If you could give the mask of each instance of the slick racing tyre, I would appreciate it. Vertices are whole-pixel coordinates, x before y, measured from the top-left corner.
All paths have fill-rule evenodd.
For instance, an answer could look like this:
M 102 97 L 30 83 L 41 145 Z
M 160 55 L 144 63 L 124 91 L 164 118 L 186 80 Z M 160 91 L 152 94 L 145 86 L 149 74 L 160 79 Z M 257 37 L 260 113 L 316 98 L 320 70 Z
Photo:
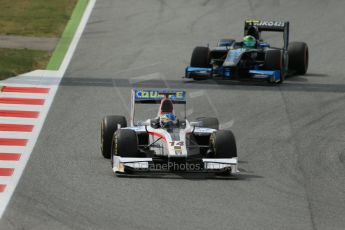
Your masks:
M 138 155 L 138 138 L 136 133 L 134 130 L 126 129 L 120 129 L 115 132 L 115 133 L 113 137 L 113 143 L 112 145 L 113 153 L 111 154 L 123 157 L 137 157 Z
M 191 65 L 189 66 L 194 67 L 209 68 L 210 66 L 210 56 L 209 58 L 210 51 L 208 47 L 195 47 L 192 54 L 191 61 Z
M 292 70 L 296 71 L 296 73 L 300 75 L 304 75 L 307 72 L 309 60 L 309 50 L 307 44 L 303 42 L 292 42 L 290 43 L 289 44 L 288 50 L 289 60 L 289 69 Z
M 191 59 L 191 63 L 190 66 L 193 67 L 209 68 L 210 66 L 210 51 L 208 47 L 196 47 L 193 51 Z M 195 80 L 203 80 L 208 78 L 209 76 L 209 74 L 203 74 L 195 73 L 191 73 L 190 77 L 194 79 Z
M 235 138 L 231 130 L 219 130 L 211 134 L 210 139 L 210 145 L 211 149 L 214 154 L 214 158 L 230 158 L 237 157 L 237 150 Z
M 281 80 L 277 83 L 281 83 L 285 80 L 285 76 L 286 74 L 284 70 L 284 62 L 283 53 L 282 51 L 277 49 L 272 49 L 274 50 L 268 50 L 266 51 L 264 67 L 265 70 L 280 70 L 281 74 Z
M 125 117 L 121 116 L 107 116 L 102 119 L 101 126 L 101 151 L 104 158 L 109 159 L 111 158 L 111 148 L 113 136 L 118 127 L 118 123 L 121 127 L 125 127 L 127 126 L 127 122 Z
M 203 117 L 195 119 L 200 122 L 201 122 L 201 127 L 214 129 L 218 130 L 219 128 L 219 122 L 217 118 L 213 117 Z

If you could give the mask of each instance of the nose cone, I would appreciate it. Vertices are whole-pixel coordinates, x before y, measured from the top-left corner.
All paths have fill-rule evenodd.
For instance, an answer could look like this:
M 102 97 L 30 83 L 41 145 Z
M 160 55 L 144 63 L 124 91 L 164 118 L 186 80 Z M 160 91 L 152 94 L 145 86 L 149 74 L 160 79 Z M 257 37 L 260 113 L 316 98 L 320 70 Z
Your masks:
M 242 55 L 245 50 L 246 49 L 241 48 L 240 49 L 236 49 L 232 50 L 229 51 L 225 60 L 223 64 L 224 67 L 232 67 L 237 65 L 240 60 Z

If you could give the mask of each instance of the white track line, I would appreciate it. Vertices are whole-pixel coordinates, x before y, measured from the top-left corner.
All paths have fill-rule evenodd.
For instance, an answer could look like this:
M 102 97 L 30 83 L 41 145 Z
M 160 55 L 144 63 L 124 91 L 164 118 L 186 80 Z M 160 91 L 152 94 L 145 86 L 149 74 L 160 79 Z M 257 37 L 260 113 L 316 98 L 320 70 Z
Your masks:
M 47 98 L 49 93 L 44 94 L 42 93 L 22 93 L 6 92 L 1 92 L 1 97 L 5 97 L 18 98 L 24 98 L 41 99 L 45 99 Z
M 71 60 L 75 50 L 89 18 L 94 7 L 96 0 L 90 0 L 79 25 L 69 47 L 69 48 L 58 71 L 40 70 L 29 73 L 10 79 L 1 82 L 1 85 L 10 86 L 44 87 L 50 88 L 49 92 L 45 97 L 46 100 L 44 105 L 40 110 L 40 116 L 36 119 L 11 118 L 1 117 L 0 118 L 1 123 L 5 123 L 8 121 L 14 122 L 12 121 L 17 120 L 16 124 L 33 124 L 27 122 L 34 120 L 36 124 L 29 141 L 25 147 L 7 146 L 0 146 L 0 152 L 6 152 L 23 153 L 18 163 L 11 161 L 0 161 L 5 163 L 0 164 L 11 165 L 16 165 L 14 173 L 11 177 L 11 181 L 8 178 L 0 177 L 7 181 L 5 190 L 0 195 L 0 218 L 1 218 L 6 208 L 22 174 L 39 135 L 48 112 L 58 88 L 60 82 Z M 37 111 L 38 110 L 33 108 L 29 110 Z M 0 181 L 0 184 L 5 184 Z M 0 110 L 2 107 L 0 104 Z
M 25 146 L 1 146 L 1 152 L 6 153 L 18 153 L 23 154 L 28 152 L 28 148 Z M 1 204 L 1 200 L 0 202 Z
M 21 165 L 20 161 L 0 161 L 0 168 L 16 168 L 20 167 L 20 163 Z M 2 177 L 1 175 L 0 178 Z
M 0 176 L 0 184 L 6 184 L 6 185 L 14 183 L 11 181 L 13 181 L 12 176 L 8 177 L 4 177 Z M 0 199 L 3 199 L 1 196 L 2 193 L 0 193 Z
M 0 131 L 0 138 L 12 138 L 27 139 L 31 139 L 32 135 L 32 132 L 22 132 L 12 131 L 14 132 L 8 131 Z M 1 145 L 0 148 L 1 150 Z
M 36 125 L 39 121 L 35 118 L 25 118 L 9 117 L 1 117 L 0 120 L 1 118 L 1 123 L 4 124 L 20 124 L 27 125 L 25 124 L 30 125 L 30 124 L 32 125 Z
M 31 105 L 15 104 L 0 104 L 0 109 L 3 110 L 16 110 L 33 111 L 37 111 L 39 112 L 43 110 L 45 108 L 41 105 Z M 2 119 L 1 120 L 2 122 Z

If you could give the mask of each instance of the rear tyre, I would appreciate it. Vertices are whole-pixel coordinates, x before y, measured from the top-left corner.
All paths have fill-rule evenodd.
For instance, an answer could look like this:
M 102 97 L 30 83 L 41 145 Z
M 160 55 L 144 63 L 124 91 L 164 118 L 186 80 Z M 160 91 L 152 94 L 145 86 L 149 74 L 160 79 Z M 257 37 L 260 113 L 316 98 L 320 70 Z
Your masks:
M 264 69 L 269 70 L 280 70 L 281 76 L 281 80 L 277 83 L 282 83 L 285 79 L 285 74 L 286 74 L 284 70 L 284 62 L 283 53 L 281 50 L 275 49 L 273 50 L 267 50 L 266 53 L 265 58 Z
M 214 129 L 218 130 L 219 128 L 219 122 L 217 118 L 213 117 L 200 117 L 202 118 L 197 118 L 196 120 L 201 122 L 202 123 L 202 127 Z
M 307 71 L 309 62 L 309 50 L 307 44 L 303 42 L 293 42 L 289 43 L 288 51 L 289 59 L 289 69 L 296 71 L 296 73 L 300 75 L 304 75 Z
M 107 116 L 102 119 L 101 126 L 101 151 L 104 158 L 109 159 L 111 158 L 111 148 L 113 135 L 116 130 L 117 130 L 118 126 L 118 123 L 121 127 L 125 127 L 127 126 L 127 122 L 125 117 L 121 116 Z
M 237 150 L 235 138 L 231 130 L 219 130 L 215 132 L 210 136 L 210 145 L 212 150 L 214 154 L 214 158 L 230 158 L 237 157 Z
M 112 154 L 115 155 L 122 157 L 138 157 L 138 138 L 136 133 L 134 130 L 126 129 L 120 129 L 115 132 L 115 133 L 113 137 L 113 141 L 112 148 L 113 151 Z

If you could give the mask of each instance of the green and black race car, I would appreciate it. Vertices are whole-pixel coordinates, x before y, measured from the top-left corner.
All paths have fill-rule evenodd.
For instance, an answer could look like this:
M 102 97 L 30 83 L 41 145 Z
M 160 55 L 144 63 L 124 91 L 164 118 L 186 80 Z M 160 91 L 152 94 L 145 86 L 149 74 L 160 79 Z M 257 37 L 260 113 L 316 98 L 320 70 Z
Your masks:
M 302 75 L 307 72 L 309 59 L 309 53 L 307 44 L 303 42 L 289 42 L 289 22 L 275 21 L 246 20 L 244 26 L 244 36 L 243 40 L 238 42 L 234 39 L 220 39 L 216 47 L 211 49 L 208 47 L 196 47 L 192 53 L 191 64 L 185 70 L 185 77 L 199 80 L 214 77 L 219 77 L 223 79 L 238 80 L 250 80 L 252 79 L 263 80 L 276 83 L 282 83 L 288 74 L 295 74 Z M 262 38 L 262 32 L 281 32 L 283 35 L 283 43 L 282 47 L 275 47 Z

